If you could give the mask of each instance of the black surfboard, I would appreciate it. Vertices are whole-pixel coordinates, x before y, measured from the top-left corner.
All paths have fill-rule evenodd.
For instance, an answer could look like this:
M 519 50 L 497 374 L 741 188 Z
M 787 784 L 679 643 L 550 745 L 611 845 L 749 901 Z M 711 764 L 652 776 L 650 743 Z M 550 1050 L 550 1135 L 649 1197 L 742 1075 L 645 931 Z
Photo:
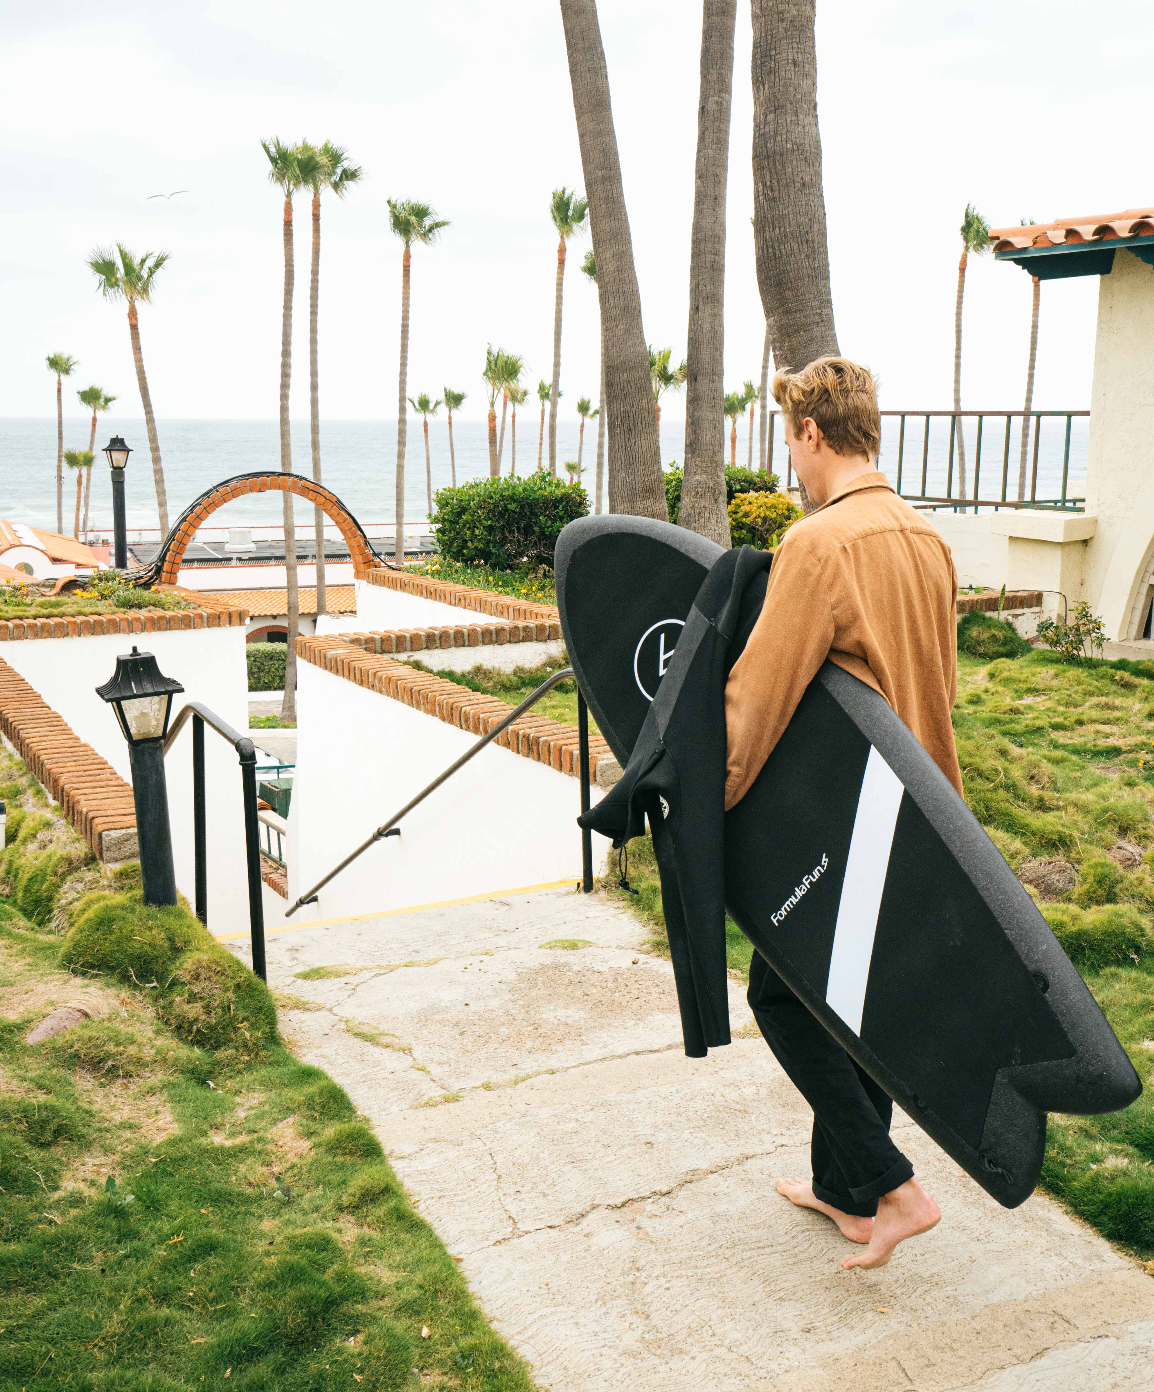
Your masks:
M 1094 1000 L 1026 891 L 955 790 L 882 696 L 828 662 L 807 691 L 790 725 L 753 786 L 725 820 L 726 909 L 759 951 L 860 1065 L 990 1194 L 1010 1208 L 1029 1197 L 1041 1172 L 1047 1111 L 1092 1115 L 1125 1107 L 1142 1092 L 1137 1075 Z M 563 633 L 582 689 L 617 757 L 625 764 L 692 605 L 692 594 L 722 549 L 682 529 L 644 519 L 614 516 L 584 519 L 565 528 L 556 547 L 556 578 Z

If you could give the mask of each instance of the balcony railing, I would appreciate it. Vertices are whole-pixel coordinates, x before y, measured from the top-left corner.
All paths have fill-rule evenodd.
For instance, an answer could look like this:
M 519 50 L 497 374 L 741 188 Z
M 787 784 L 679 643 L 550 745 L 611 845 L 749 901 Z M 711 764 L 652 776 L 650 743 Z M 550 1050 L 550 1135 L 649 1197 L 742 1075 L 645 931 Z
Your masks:
M 1079 512 L 1084 510 L 1084 485 L 1089 411 L 886 411 L 882 411 L 882 449 L 879 463 L 900 495 L 920 509 L 964 511 L 982 508 L 1046 508 Z M 776 423 L 779 411 L 769 415 L 767 468 L 773 472 Z M 795 484 L 788 454 L 783 445 L 786 487 Z

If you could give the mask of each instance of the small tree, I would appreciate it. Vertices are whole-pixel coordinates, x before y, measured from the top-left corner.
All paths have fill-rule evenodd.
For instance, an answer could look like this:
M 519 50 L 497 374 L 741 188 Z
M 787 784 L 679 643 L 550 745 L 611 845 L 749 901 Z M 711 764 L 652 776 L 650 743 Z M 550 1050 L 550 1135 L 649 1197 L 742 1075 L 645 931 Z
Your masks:
M 71 374 L 78 364 L 77 360 L 67 354 L 55 353 L 47 356 L 46 365 L 56 378 L 57 417 L 58 429 L 57 476 L 57 533 L 63 533 L 63 463 L 64 457 L 62 407 L 62 378 Z
M 984 255 L 989 249 L 989 226 L 973 205 L 968 203 L 959 232 L 963 244 L 959 262 L 955 314 L 955 339 L 953 405 L 955 414 L 961 412 L 962 316 L 966 272 L 969 254 Z M 965 451 L 961 416 L 955 415 L 959 480 L 959 497 L 966 498 L 967 492 Z
M 76 472 L 76 495 L 74 529 L 74 538 L 79 540 L 80 528 L 82 487 L 84 480 L 91 468 L 94 458 L 92 452 L 85 450 L 66 450 L 63 459 L 68 468 Z
M 443 388 L 442 396 L 446 409 L 450 455 L 452 486 L 456 487 L 455 453 L 453 433 L 453 411 L 458 409 L 468 397 L 466 393 L 453 390 L 447 387 Z
M 425 454 L 428 512 L 431 517 L 433 510 L 433 497 L 431 485 L 431 469 L 428 420 L 430 415 L 435 415 L 442 404 L 440 397 L 434 401 L 428 395 L 421 393 L 415 401 L 408 397 L 408 403 L 416 411 L 422 415 L 423 421 L 424 449 Z

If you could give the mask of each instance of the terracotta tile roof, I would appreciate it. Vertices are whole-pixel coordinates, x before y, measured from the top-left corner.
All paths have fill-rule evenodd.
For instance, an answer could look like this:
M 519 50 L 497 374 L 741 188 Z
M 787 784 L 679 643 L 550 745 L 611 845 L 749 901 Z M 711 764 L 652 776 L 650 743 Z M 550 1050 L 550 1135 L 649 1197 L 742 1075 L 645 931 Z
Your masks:
M 27 583 L 31 578 L 29 575 L 10 566 L 0 564 L 0 582 L 5 582 L 14 581 L 22 583 Z
M 182 588 L 181 593 L 190 598 L 195 594 L 197 599 L 212 599 L 229 607 L 244 608 L 251 617 L 287 615 L 287 589 L 255 589 L 195 592 Z M 329 585 L 327 589 L 327 605 L 330 613 L 352 613 L 356 610 L 355 587 L 350 585 Z M 299 588 L 300 614 L 315 615 L 317 611 L 316 588 Z
M 71 538 L 29 525 L 26 530 L 32 533 L 36 544 L 45 551 L 51 560 L 72 564 L 87 568 L 97 568 L 101 562 L 91 548 Z M 0 519 L 0 550 L 29 544 L 10 520 Z
M 989 236 L 995 252 L 1064 245 L 1070 246 L 1092 241 L 1103 242 L 1129 237 L 1154 236 L 1154 208 L 1136 208 L 1120 212 L 1061 218 L 1049 223 L 991 229 Z

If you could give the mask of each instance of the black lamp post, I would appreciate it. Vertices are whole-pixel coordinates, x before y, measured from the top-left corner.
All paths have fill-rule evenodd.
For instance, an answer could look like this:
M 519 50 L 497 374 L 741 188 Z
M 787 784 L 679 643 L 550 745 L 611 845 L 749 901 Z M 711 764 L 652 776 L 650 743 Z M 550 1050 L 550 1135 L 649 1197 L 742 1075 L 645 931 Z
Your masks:
M 141 653 L 134 645 L 130 654 L 118 656 L 114 677 L 95 691 L 105 701 L 112 705 L 129 746 L 144 902 L 151 905 L 171 905 L 177 902 L 163 750 L 173 694 L 185 690 L 181 684 L 162 675 L 152 653 Z
M 127 567 L 126 513 L 125 500 L 125 468 L 131 451 L 122 437 L 112 437 L 104 450 L 110 466 L 112 479 L 114 530 L 114 565 L 120 571 Z

